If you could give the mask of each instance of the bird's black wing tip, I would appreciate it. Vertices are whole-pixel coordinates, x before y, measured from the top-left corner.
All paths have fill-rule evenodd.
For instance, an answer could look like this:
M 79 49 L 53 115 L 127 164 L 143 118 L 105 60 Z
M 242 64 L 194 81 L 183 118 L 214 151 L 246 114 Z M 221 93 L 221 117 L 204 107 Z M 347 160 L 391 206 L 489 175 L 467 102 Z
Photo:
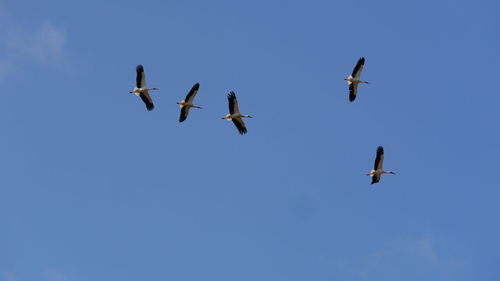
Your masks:
M 143 92 L 140 92 L 139 96 L 145 105 L 148 111 L 150 111 L 154 109 L 154 105 L 151 99 L 146 96 Z
M 236 96 L 234 91 L 230 91 L 227 96 L 229 100 L 230 99 L 237 97 Z
M 349 97 L 349 101 L 352 102 L 356 99 L 356 95 L 354 93 L 354 89 L 350 88 L 352 87 L 350 85 Z
M 187 107 L 184 106 L 183 108 L 182 106 L 179 117 L 179 121 L 180 123 L 186 120 L 188 116 L 187 111 Z
M 144 65 L 140 64 L 136 66 L 136 71 L 141 72 L 144 70 L 143 67 L 143 66 Z
M 155 107 L 153 103 L 147 102 L 145 104 L 148 111 L 152 111 Z
M 195 83 L 192 87 L 189 93 L 188 94 L 188 95 L 194 91 L 198 91 L 200 86 L 200 85 L 199 83 Z
M 377 153 L 379 153 L 383 154 L 384 152 L 384 150 L 383 146 L 378 146 L 377 149 Z

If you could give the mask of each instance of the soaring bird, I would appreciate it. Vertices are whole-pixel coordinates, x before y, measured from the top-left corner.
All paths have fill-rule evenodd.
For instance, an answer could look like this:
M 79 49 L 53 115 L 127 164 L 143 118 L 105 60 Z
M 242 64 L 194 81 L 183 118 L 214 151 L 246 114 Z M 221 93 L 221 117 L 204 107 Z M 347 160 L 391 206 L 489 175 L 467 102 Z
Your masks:
M 379 182 L 382 174 L 395 174 L 394 172 L 390 171 L 385 171 L 383 170 L 384 150 L 382 146 L 378 146 L 377 151 L 376 157 L 374 165 L 374 170 L 371 170 L 370 173 L 366 174 L 367 176 L 371 176 L 372 180 L 371 184 L 373 184 Z
M 156 88 L 147 88 L 146 83 L 145 75 L 144 73 L 144 69 L 142 65 L 137 65 L 136 70 L 137 74 L 136 79 L 136 86 L 133 91 L 128 92 L 132 93 L 140 97 L 145 104 L 148 111 L 150 111 L 154 109 L 154 105 L 152 99 L 149 94 L 148 91 L 153 90 L 159 90 Z
M 193 101 L 199 89 L 200 83 L 195 83 L 189 92 L 186 96 L 185 99 L 177 103 L 181 108 L 179 122 L 181 122 L 185 121 L 188 116 L 190 108 L 197 108 L 201 109 L 201 107 L 194 105 L 193 106 Z
M 361 57 L 358 61 L 352 73 L 353 74 L 343 80 L 346 80 L 349 86 L 349 101 L 352 102 L 355 100 L 357 93 L 357 88 L 359 83 L 362 83 L 369 84 L 369 82 L 363 81 L 360 80 L 360 76 L 364 65 L 365 59 L 364 57 Z
M 238 104 L 235 93 L 232 91 L 227 95 L 229 107 L 229 111 L 230 113 L 220 119 L 232 120 L 233 124 L 234 123 L 238 130 L 240 134 L 246 134 L 247 130 L 242 118 L 253 118 L 252 116 L 248 115 L 244 115 L 240 114 Z

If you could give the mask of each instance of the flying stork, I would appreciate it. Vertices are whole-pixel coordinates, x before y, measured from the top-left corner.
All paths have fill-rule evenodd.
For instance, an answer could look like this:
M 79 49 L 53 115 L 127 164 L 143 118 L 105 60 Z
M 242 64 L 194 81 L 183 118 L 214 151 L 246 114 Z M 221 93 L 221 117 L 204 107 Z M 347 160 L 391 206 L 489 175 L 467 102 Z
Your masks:
M 238 130 L 241 135 L 246 134 L 247 130 L 242 118 L 253 118 L 252 116 L 248 115 L 244 115 L 240 114 L 238 106 L 238 101 L 237 101 L 235 93 L 232 91 L 227 95 L 229 107 L 229 111 L 230 113 L 220 119 L 225 119 L 229 121 L 231 120 L 234 123 Z
M 145 104 L 148 111 L 150 111 L 154 109 L 154 105 L 152 99 L 149 94 L 148 91 L 153 90 L 159 90 L 156 88 L 147 88 L 145 78 L 144 69 L 142 65 L 137 65 L 136 70 L 137 74 L 136 79 L 136 86 L 133 91 L 128 92 L 132 93 L 140 97 Z
M 378 146 L 377 149 L 377 153 L 374 165 L 374 170 L 371 170 L 370 173 L 366 174 L 367 176 L 371 176 L 372 180 L 371 184 L 373 184 L 379 182 L 382 174 L 395 174 L 394 172 L 390 171 L 385 171 L 383 170 L 384 150 L 382 146 Z
M 203 108 L 195 105 L 193 105 L 193 101 L 199 89 L 200 84 L 196 82 L 193 86 L 187 95 L 186 95 L 185 99 L 177 103 L 181 108 L 179 122 L 182 122 L 186 120 L 188 116 L 191 107 L 200 109 Z
M 360 76 L 365 62 L 365 58 L 361 57 L 358 61 L 352 73 L 353 74 L 343 80 L 346 80 L 349 86 L 349 101 L 352 102 L 355 100 L 357 93 L 357 88 L 359 83 L 363 83 L 368 84 L 370 83 L 365 81 L 360 80 Z

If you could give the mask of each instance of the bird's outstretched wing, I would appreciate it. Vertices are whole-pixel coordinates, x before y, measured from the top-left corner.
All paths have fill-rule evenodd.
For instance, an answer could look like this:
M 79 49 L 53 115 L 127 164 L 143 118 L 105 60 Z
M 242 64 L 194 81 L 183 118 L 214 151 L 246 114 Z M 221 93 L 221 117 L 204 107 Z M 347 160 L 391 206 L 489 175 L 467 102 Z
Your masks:
M 227 98 L 228 96 L 229 111 L 231 115 L 236 114 L 234 113 L 239 113 L 238 101 L 237 101 L 235 93 L 232 91 L 228 94 Z
M 357 93 L 357 91 L 358 83 L 351 83 L 349 86 L 349 101 L 352 102 L 356 99 Z
M 136 70 L 137 73 L 136 78 L 136 87 L 139 88 L 146 88 L 145 78 L 143 66 L 141 65 L 137 65 Z
M 242 119 L 243 118 L 233 118 L 232 121 L 234 123 L 238 130 L 241 135 L 248 133 L 245 125 Z
M 358 61 L 352 73 L 352 77 L 355 78 L 359 79 L 365 62 L 365 58 L 363 57 L 361 57 Z
M 154 105 L 152 100 L 150 96 L 147 91 L 141 91 L 140 95 L 139 95 L 142 100 L 145 104 L 148 111 L 150 111 L 154 109 Z
M 190 108 L 186 106 L 183 106 L 181 109 L 180 115 L 179 122 L 182 122 L 186 120 L 188 116 Z
M 384 151 L 383 147 L 381 146 L 380 145 L 377 149 L 376 160 L 375 158 L 374 166 L 374 170 L 381 170 L 383 169 Z
M 372 180 L 371 184 L 372 184 L 376 183 L 380 181 L 380 175 L 376 174 L 372 176 Z
M 189 92 L 186 96 L 185 98 L 185 102 L 192 104 L 193 101 L 199 89 L 200 85 L 201 84 L 197 83 L 193 85 L 193 86 Z

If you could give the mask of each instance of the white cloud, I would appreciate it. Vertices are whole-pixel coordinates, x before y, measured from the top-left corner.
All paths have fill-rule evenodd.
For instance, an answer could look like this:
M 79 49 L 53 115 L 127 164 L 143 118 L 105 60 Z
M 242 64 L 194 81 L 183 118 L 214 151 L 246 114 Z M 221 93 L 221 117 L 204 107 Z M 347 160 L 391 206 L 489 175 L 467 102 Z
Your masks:
M 12 70 L 12 64 L 6 61 L 0 61 L 0 81 L 4 79 Z
M 54 59 L 60 58 L 63 54 L 63 48 L 65 41 L 65 37 L 64 32 L 60 29 L 49 23 L 45 23 L 36 33 L 33 38 L 32 44 L 28 50 L 35 58 L 42 62 L 46 63 Z
M 425 280 L 426 277 L 433 276 L 452 276 L 461 270 L 463 271 L 466 266 L 463 261 L 456 257 L 447 255 L 438 251 L 437 243 L 431 234 L 423 234 L 416 236 L 412 236 L 401 238 L 395 238 L 390 240 L 385 244 L 364 253 L 360 253 L 349 258 L 335 259 L 324 258 L 320 261 L 333 268 L 335 273 L 344 278 L 348 277 L 349 280 L 365 281 L 366 280 L 396 280 L 402 276 L 411 276 L 408 280 Z
M 19 24 L 13 23 L 6 19 L 2 19 L 0 23 L 3 26 L 0 29 L 0 49 L 2 56 L 0 59 L 0 81 L 4 79 L 11 73 L 15 71 L 13 67 L 24 62 L 33 63 L 37 63 L 45 65 L 53 63 L 60 64 L 64 57 L 64 50 L 66 38 L 64 30 L 49 22 L 42 23 L 39 27 L 32 30 L 27 30 L 27 28 Z
M 67 281 L 69 280 L 66 275 L 59 271 L 51 269 L 52 270 L 47 270 L 45 273 L 46 280 L 49 281 Z
M 410 255 L 420 257 L 428 261 L 429 262 L 434 264 L 438 262 L 438 257 L 435 249 L 433 240 L 431 236 L 427 234 L 423 237 L 419 239 L 412 241 L 404 241 L 402 245 L 403 251 Z
M 384 248 L 368 256 L 366 260 L 370 260 L 374 263 L 390 259 L 396 259 L 417 260 L 422 263 L 426 263 L 430 265 L 434 265 L 439 261 L 433 244 L 432 237 L 428 234 L 418 238 L 406 239 L 398 239 L 391 242 Z
M 27 32 L 18 28 L 11 32 L 8 37 L 8 41 L 7 50 L 11 58 L 13 57 L 18 60 L 22 58 L 30 58 L 45 64 L 55 61 L 62 58 L 65 40 L 65 34 L 61 29 L 50 23 L 43 23 L 38 29 L 33 32 Z
M 2 1 L 0 0 L 0 16 L 3 16 L 5 12 L 4 13 L 5 9 L 5 6 L 4 1 Z
M 2 279 L 2 281 L 18 281 L 16 274 L 12 272 L 3 272 L 1 273 Z
M 40 272 L 40 276 L 39 280 L 52 281 L 66 281 L 75 280 L 72 278 L 70 279 L 67 275 L 58 270 L 50 269 L 48 269 L 43 272 Z M 3 271 L 1 272 L 0 273 L 0 281 L 19 281 L 18 277 L 17 276 L 14 272 Z

